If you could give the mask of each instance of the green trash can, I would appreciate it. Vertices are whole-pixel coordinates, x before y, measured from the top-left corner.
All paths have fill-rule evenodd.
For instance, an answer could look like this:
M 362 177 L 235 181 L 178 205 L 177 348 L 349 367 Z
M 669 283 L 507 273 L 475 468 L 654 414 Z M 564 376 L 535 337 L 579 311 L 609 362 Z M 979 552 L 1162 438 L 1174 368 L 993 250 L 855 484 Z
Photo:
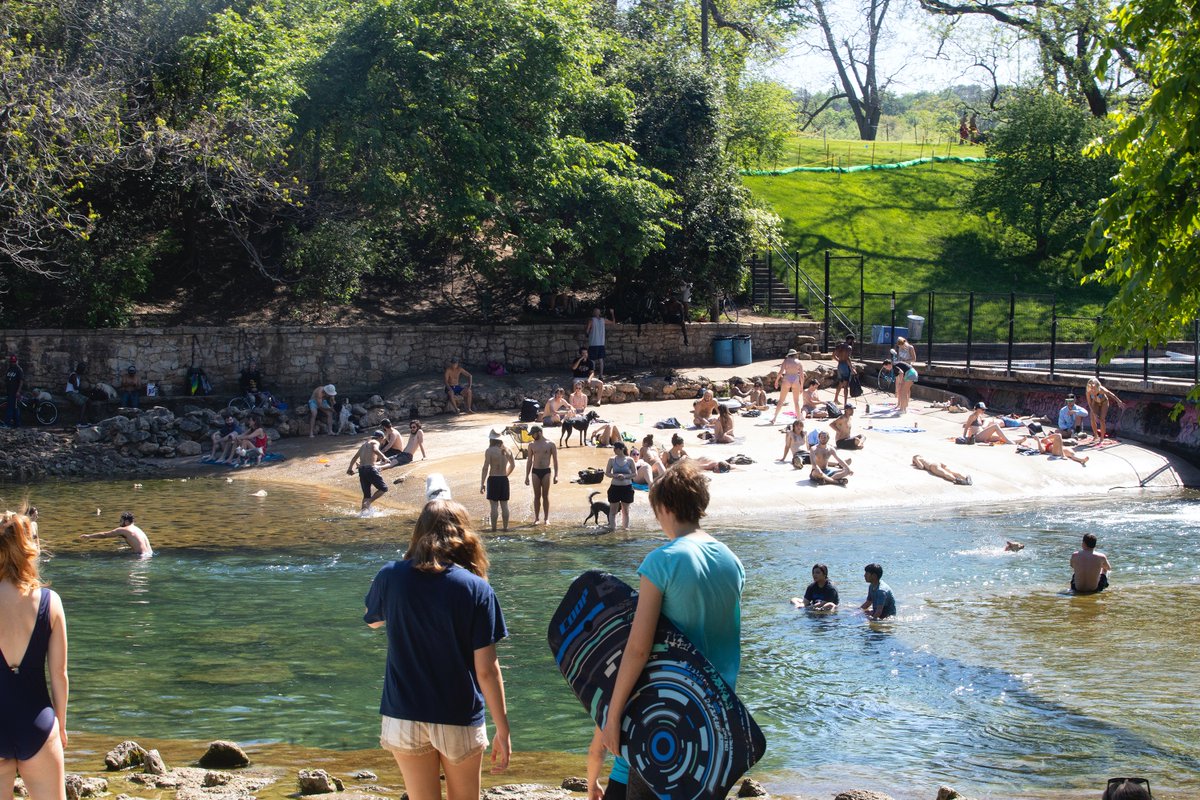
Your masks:
M 740 366 L 749 365 L 752 361 L 752 337 L 748 334 L 733 336 L 732 349 L 732 361 L 733 365 Z
M 729 336 L 719 336 L 713 338 L 713 356 L 714 364 L 718 366 L 731 366 L 733 363 L 733 338 Z

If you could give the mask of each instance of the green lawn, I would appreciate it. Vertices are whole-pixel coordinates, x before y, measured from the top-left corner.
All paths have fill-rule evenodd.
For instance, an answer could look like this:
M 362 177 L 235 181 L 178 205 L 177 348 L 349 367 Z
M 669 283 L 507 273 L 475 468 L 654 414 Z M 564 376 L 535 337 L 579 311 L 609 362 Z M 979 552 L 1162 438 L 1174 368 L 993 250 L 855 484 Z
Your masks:
M 823 280 L 823 253 L 828 249 L 836 255 L 864 256 L 863 282 L 866 293 L 897 294 L 897 319 L 903 320 L 908 309 L 926 317 L 929 290 L 936 291 L 937 336 L 966 337 L 967 292 L 976 292 L 975 341 L 1002 341 L 1007 338 L 1008 294 L 1046 295 L 1045 299 L 1019 298 L 1015 322 L 1019 339 L 1045 341 L 1049 338 L 1051 302 L 1056 301 L 1059 316 L 1094 317 L 1102 308 L 1106 295 L 1093 287 L 1081 288 L 1072 280 L 1001 256 L 987 232 L 987 220 L 963 210 L 968 201 L 972 180 L 987 165 L 933 163 L 900 169 L 858 173 L 795 173 L 783 176 L 745 177 L 746 185 L 782 217 L 788 249 L 819 286 Z M 831 271 L 831 295 L 857 325 L 859 280 L 857 262 L 838 261 Z M 889 296 L 868 299 L 864 320 L 868 332 L 872 324 L 888 324 L 891 318 Z M 1060 321 L 1060 333 L 1079 339 L 1091 338 L 1092 322 Z

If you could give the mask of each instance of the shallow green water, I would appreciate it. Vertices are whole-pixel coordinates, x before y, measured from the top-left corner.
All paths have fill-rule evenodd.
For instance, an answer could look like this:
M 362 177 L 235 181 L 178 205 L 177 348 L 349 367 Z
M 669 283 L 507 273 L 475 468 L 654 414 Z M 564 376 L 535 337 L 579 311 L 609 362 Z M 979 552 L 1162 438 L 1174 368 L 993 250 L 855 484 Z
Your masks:
M 861 519 L 830 517 L 786 520 L 792 531 L 721 530 L 720 534 L 748 567 L 740 693 L 768 735 L 768 753 L 761 767 L 784 792 L 856 785 L 927 797 L 940 780 L 972 794 L 1006 797 L 1074 788 L 1089 791 L 1110 774 L 1144 774 L 1184 795 L 1200 792 L 1197 610 L 1200 606 L 1200 502 L 1177 500 L 1110 500 L 977 512 L 878 510 Z M 43 571 L 64 598 L 71 633 L 72 729 L 157 737 L 291 742 L 334 749 L 375 745 L 385 635 L 361 625 L 362 598 L 378 566 L 397 556 L 411 529 L 398 516 L 359 520 L 348 502 L 313 490 L 266 485 L 267 498 L 249 497 L 258 484 L 218 480 L 38 486 L 43 538 L 54 552 Z M 501 648 L 517 750 L 583 750 L 590 724 L 557 672 L 544 640 L 549 615 L 572 578 L 585 569 L 603 566 L 632 581 L 637 562 L 657 541 L 649 535 L 612 541 L 570 532 L 546 537 L 491 539 L 492 577 L 513 635 Z M 1113 591 L 1094 597 L 1064 597 L 1067 558 L 1078 542 L 1082 520 L 1098 535 L 1115 568 Z M 111 527 L 126 506 L 138 513 L 159 554 L 144 562 L 119 553 L 114 544 L 74 542 L 77 533 Z M 827 562 L 842 594 L 843 611 L 832 617 L 811 617 L 792 609 L 786 599 L 803 591 L 813 561 Z M 861 567 L 878 560 L 901 605 L 899 620 L 869 625 L 854 610 L 865 592 Z M 1006 537 L 1028 544 L 1020 555 L 1001 552 Z

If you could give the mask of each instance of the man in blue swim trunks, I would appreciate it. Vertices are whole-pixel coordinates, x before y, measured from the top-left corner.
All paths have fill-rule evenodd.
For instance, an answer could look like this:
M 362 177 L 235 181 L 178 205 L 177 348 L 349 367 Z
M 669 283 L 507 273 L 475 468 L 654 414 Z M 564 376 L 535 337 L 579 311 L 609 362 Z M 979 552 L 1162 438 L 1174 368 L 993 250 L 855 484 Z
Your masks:
M 869 585 L 867 596 L 861 607 L 870 619 L 877 620 L 895 616 L 897 612 L 894 596 L 889 586 L 881 580 L 884 569 L 878 564 L 873 563 L 867 565 L 864 569 L 864 579 Z
M 444 388 L 449 406 L 458 414 L 464 413 L 458 404 L 458 397 L 462 397 L 465 402 L 467 414 L 473 413 L 472 402 L 472 394 L 473 376 L 460 366 L 459 360 L 454 358 L 444 372 Z M 468 380 L 465 386 L 460 383 L 463 376 Z

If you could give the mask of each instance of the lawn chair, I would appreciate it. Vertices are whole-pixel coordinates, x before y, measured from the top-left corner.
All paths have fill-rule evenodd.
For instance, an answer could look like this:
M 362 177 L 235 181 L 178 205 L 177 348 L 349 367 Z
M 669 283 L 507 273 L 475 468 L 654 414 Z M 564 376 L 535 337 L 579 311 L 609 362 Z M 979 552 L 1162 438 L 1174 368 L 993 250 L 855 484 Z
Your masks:
M 515 452 L 514 458 L 520 460 L 528 457 L 528 445 L 534 441 L 534 438 L 528 429 L 528 423 L 514 423 L 504 429 L 504 433 L 507 434 L 512 441 L 514 446 Z

